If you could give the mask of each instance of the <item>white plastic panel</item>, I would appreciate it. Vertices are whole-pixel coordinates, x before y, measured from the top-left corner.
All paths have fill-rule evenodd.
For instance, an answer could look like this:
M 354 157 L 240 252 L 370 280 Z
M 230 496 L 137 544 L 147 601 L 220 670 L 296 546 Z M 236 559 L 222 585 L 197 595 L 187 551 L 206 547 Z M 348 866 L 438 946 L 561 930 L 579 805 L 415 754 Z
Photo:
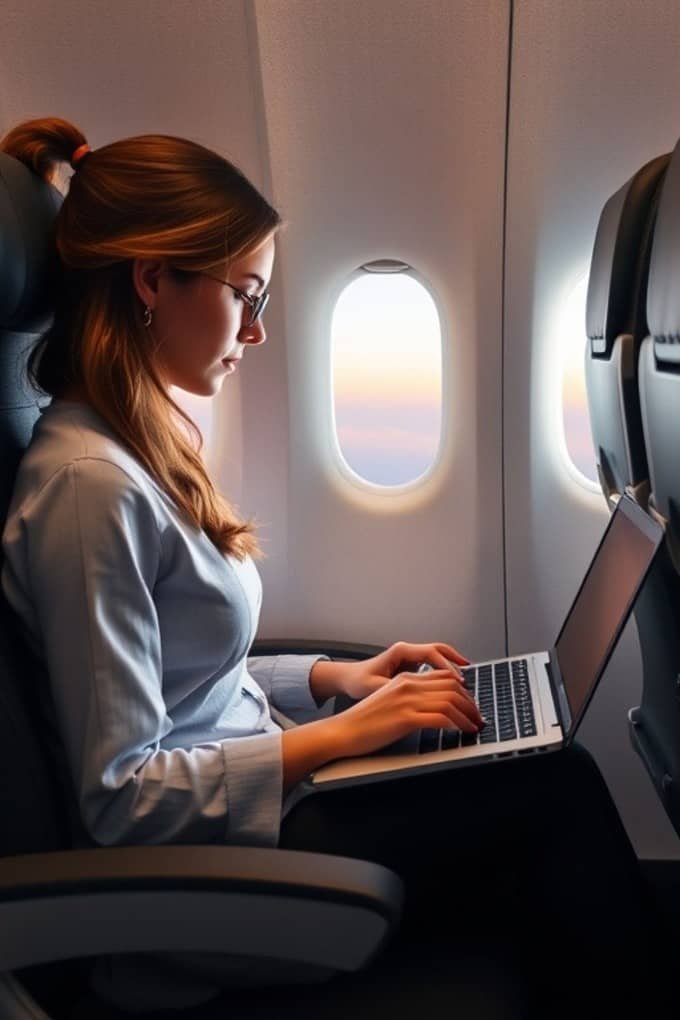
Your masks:
M 267 636 L 302 635 L 388 643 L 398 639 L 454 641 L 469 655 L 491 655 L 503 649 L 503 618 L 500 468 L 500 310 L 504 135 L 509 11 L 505 4 L 435 0 L 413 4 L 371 0 L 363 4 L 321 3 L 316 0 L 257 0 L 255 7 L 273 195 L 289 224 L 280 241 L 280 280 L 285 298 L 284 319 L 268 315 L 269 343 L 244 363 L 242 383 L 245 444 L 243 508 L 258 513 L 272 539 L 262 569 L 265 585 L 263 631 Z M 368 493 L 342 476 L 332 460 L 330 325 L 335 298 L 356 266 L 378 258 L 394 258 L 415 266 L 432 287 L 442 324 L 444 413 L 442 454 L 437 469 L 420 489 L 393 497 Z M 284 379 L 288 384 L 290 434 L 281 431 Z
M 505 308 L 505 393 L 509 638 L 510 652 L 550 646 L 608 519 L 604 498 L 579 486 L 565 469 L 554 428 L 553 385 L 557 359 L 555 309 L 590 259 L 598 217 L 607 199 L 648 159 L 673 148 L 680 129 L 680 94 L 677 81 L 677 56 L 680 34 L 677 2 L 639 3 L 635 0 L 617 0 L 615 5 L 584 0 L 517 0 L 514 11 L 508 181 L 508 218 Z M 641 764 L 628 745 L 626 709 L 639 703 L 641 664 L 635 629 L 629 625 L 585 720 L 579 737 L 595 753 L 638 851 L 644 856 L 678 856 L 678 844 Z

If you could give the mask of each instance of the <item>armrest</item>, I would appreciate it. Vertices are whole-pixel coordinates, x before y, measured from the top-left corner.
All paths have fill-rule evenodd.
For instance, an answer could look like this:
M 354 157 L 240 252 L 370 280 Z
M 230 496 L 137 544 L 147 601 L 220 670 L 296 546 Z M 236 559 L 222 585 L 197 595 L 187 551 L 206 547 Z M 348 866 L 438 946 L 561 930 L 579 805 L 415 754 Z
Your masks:
M 0 861 L 0 971 L 12 970 L 52 960 L 122 952 L 167 951 L 196 951 L 279 959 L 350 971 L 365 965 L 378 952 L 399 920 L 403 893 L 401 880 L 392 872 L 378 864 L 342 857 L 276 849 L 196 846 L 165 846 L 88 849 L 6 858 Z
M 384 651 L 384 647 L 366 644 L 341 642 L 321 639 L 316 640 L 300 639 L 263 639 L 254 641 L 249 654 L 254 655 L 264 655 L 293 654 L 304 655 L 323 654 L 327 655 L 332 659 L 359 660 L 369 658 Z

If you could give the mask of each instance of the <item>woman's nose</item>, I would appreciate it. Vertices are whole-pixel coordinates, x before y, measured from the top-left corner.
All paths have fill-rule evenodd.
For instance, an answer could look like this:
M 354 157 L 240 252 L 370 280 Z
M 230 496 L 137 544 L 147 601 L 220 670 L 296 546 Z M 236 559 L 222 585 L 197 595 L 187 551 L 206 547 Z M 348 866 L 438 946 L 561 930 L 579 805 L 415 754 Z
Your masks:
M 257 345 L 263 343 L 266 339 L 266 332 L 261 318 L 249 325 L 242 327 L 239 338 L 243 344 Z

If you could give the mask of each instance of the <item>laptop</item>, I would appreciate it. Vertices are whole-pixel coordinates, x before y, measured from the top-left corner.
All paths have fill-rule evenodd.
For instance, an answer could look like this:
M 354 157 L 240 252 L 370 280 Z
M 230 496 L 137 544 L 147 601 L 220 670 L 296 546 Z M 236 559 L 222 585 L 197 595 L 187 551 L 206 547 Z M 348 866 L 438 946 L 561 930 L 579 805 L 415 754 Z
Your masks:
M 409 775 L 421 769 L 436 770 L 558 749 L 571 743 L 623 629 L 661 541 L 664 529 L 631 499 L 624 495 L 617 504 L 553 648 L 547 651 L 476 664 L 461 669 L 468 691 L 473 694 L 487 725 L 478 733 L 468 734 L 457 729 L 419 730 L 369 755 L 337 760 L 320 767 L 309 778 L 317 791 Z M 433 668 L 423 664 L 418 671 L 423 673 Z

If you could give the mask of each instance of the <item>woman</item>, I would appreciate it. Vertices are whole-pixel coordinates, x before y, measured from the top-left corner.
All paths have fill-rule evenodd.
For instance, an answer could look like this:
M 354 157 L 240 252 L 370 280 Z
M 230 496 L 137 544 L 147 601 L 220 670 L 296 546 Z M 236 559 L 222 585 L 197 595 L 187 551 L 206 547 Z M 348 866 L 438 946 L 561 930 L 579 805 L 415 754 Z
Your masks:
M 456 668 L 467 661 L 447 643 L 399 643 L 364 663 L 335 663 L 318 656 L 247 659 L 257 628 L 262 589 L 253 560 L 261 555 L 252 522 L 245 522 L 215 489 L 201 460 L 198 431 L 171 398 L 172 385 L 203 396 L 214 396 L 245 354 L 265 340 L 263 320 L 281 218 L 237 169 L 220 156 L 187 140 L 164 136 L 133 137 L 90 151 L 83 133 L 64 120 L 48 119 L 22 123 L 4 137 L 0 148 L 52 181 L 66 162 L 76 169 L 56 223 L 55 318 L 29 358 L 34 383 L 54 398 L 38 423 L 20 468 L 4 534 L 3 589 L 48 668 L 55 720 L 77 796 L 82 829 L 73 839 L 101 843 L 228 842 L 316 849 L 379 860 L 400 871 L 407 883 L 407 922 L 431 915 L 433 898 L 445 909 L 456 908 L 469 932 L 487 886 L 475 890 L 470 875 L 514 898 L 525 880 L 524 908 L 578 928 L 572 897 L 555 910 L 550 893 L 556 882 L 586 898 L 603 898 L 599 883 L 604 861 L 614 892 L 604 897 L 609 914 L 639 895 L 632 851 L 594 763 L 582 749 L 504 768 L 484 767 L 305 798 L 305 775 L 331 759 L 371 752 L 421 727 L 454 727 L 475 733 L 484 723 Z M 518 838 L 516 802 L 520 789 L 532 800 L 551 789 L 557 819 L 567 811 L 586 819 L 592 869 L 581 867 L 561 824 L 536 820 L 529 810 Z M 357 702 L 341 714 L 297 725 L 293 720 L 341 692 Z M 594 953 L 610 942 L 611 924 L 596 921 L 588 927 Z M 133 1008 L 135 997 L 114 980 L 107 994 Z M 485 878 L 482 865 L 498 872 L 499 856 L 504 861 L 500 883 Z M 411 671 L 423 660 L 435 667 L 425 678 Z

